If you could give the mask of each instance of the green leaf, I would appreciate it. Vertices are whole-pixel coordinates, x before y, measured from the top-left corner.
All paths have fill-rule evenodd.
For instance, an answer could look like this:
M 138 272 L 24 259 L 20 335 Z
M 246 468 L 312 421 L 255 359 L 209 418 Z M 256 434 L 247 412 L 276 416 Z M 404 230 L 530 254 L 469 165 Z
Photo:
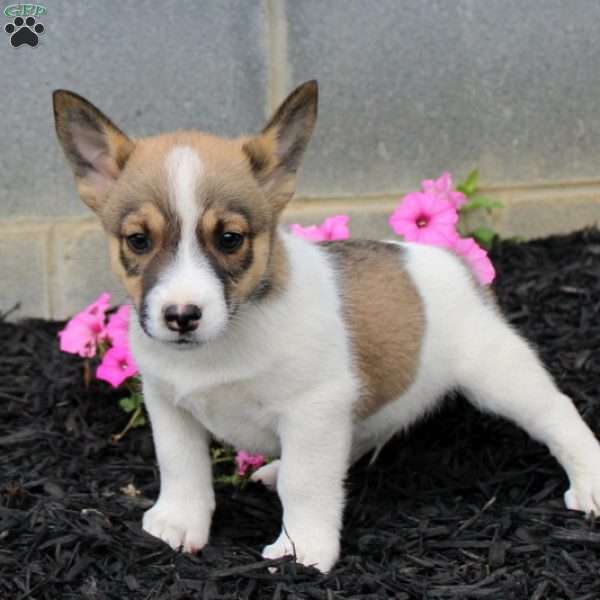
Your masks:
M 143 392 L 139 391 L 138 392 L 134 392 L 131 397 L 136 400 L 137 405 L 142 405 L 144 402 Z
M 216 477 L 215 480 L 216 482 L 223 483 L 229 485 L 238 486 L 242 483 L 242 479 L 237 473 L 232 475 L 221 475 Z
M 463 193 L 470 198 L 474 194 L 478 184 L 479 173 L 477 169 L 470 172 L 465 181 L 458 184 L 456 187 L 457 190 Z
M 122 410 L 127 413 L 133 412 L 137 408 L 139 403 L 134 396 L 130 397 L 123 398 L 119 400 L 119 405 Z
M 476 196 L 472 198 L 460 208 L 460 212 L 466 212 L 478 209 L 484 209 L 488 212 L 490 212 L 495 208 L 503 208 L 503 204 L 500 202 L 486 197 L 480 196 Z
M 471 232 L 472 237 L 481 245 L 485 247 L 485 248 L 489 248 L 493 240 L 496 235 L 496 232 L 490 228 L 486 227 L 479 227 Z
M 226 446 L 219 446 L 211 448 L 211 457 L 213 465 L 224 463 L 229 463 L 233 464 L 235 461 L 235 451 L 232 447 Z

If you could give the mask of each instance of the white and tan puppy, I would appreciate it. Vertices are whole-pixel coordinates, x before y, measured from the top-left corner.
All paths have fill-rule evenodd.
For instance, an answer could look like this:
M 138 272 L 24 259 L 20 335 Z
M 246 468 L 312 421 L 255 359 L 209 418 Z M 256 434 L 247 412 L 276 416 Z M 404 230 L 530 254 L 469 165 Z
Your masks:
M 187 130 L 133 141 L 85 99 L 66 91 L 54 92 L 57 134 L 73 169 L 82 199 L 99 216 L 109 239 L 113 266 L 131 298 L 136 315 L 131 324 L 131 346 L 142 375 L 146 405 L 151 419 L 161 478 L 160 497 L 143 518 L 143 529 L 173 546 L 193 553 L 207 544 L 215 501 L 211 478 L 210 441 L 212 436 L 245 450 L 280 458 L 255 476 L 275 486 L 283 504 L 283 525 L 279 538 L 264 549 L 264 557 L 275 558 L 294 553 L 298 561 L 328 571 L 339 556 L 345 478 L 349 465 L 431 410 L 448 391 L 458 389 L 480 407 L 511 419 L 547 446 L 567 472 L 571 486 L 564 499 L 569 508 L 600 514 L 600 446 L 568 398 L 559 391 L 528 344 L 508 326 L 487 292 L 479 287 L 461 261 L 446 251 L 422 245 L 358 241 L 313 244 L 292 236 L 277 226 L 282 211 L 293 195 L 295 174 L 314 127 L 317 113 L 317 83 L 308 81 L 290 95 L 258 136 L 229 140 Z

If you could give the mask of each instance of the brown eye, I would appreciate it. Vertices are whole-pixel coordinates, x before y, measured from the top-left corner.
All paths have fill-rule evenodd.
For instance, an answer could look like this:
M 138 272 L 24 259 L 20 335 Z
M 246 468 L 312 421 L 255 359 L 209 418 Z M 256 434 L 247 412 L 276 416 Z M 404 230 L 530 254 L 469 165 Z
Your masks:
M 243 243 L 244 237 L 242 234 L 233 232 L 223 232 L 218 236 L 217 243 L 218 247 L 222 252 L 229 253 L 233 253 L 239 249 Z
M 143 254 L 149 251 L 151 247 L 151 241 L 148 235 L 141 233 L 138 233 L 127 236 L 126 240 L 129 247 L 134 253 L 139 254 Z

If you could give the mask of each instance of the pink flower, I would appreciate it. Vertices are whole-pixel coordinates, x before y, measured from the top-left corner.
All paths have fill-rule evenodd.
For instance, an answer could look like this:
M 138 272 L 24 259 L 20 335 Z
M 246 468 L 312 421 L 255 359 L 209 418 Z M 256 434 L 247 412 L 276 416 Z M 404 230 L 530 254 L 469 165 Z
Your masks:
M 101 363 L 96 370 L 96 378 L 109 382 L 113 387 L 117 387 L 123 383 L 127 378 L 134 376 L 139 372 L 132 355 L 127 349 L 120 347 L 112 347 L 106 352 Z
M 289 225 L 292 233 L 307 240 L 315 242 L 342 240 L 348 239 L 350 235 L 348 227 L 349 219 L 349 215 L 336 215 L 326 219 L 321 225 L 313 225 L 306 227 L 296 224 Z
M 487 252 L 480 247 L 473 238 L 458 238 L 452 248 L 455 253 L 464 258 L 481 283 L 485 285 L 490 284 L 494 279 L 496 274 L 493 265 L 488 256 Z
M 250 470 L 254 470 L 263 465 L 266 461 L 264 456 L 260 454 L 252 454 L 242 451 L 238 451 L 236 454 L 235 461 L 237 465 L 239 475 L 243 476 Z
M 128 333 L 129 329 L 130 305 L 122 305 L 115 313 L 111 315 L 106 326 L 106 335 L 111 342 L 112 347 L 120 347 L 125 349 L 129 349 L 129 344 Z
M 335 215 L 326 219 L 321 226 L 321 230 L 325 235 L 327 241 L 341 240 L 349 239 L 350 235 L 348 226 L 350 218 L 348 215 Z
M 398 234 L 404 236 L 405 240 L 415 242 L 451 248 L 458 236 L 455 225 L 458 220 L 458 214 L 454 206 L 447 200 L 439 199 L 431 193 L 421 192 L 414 192 L 406 195 L 389 219 L 390 226 Z
M 449 172 L 445 172 L 436 180 L 424 180 L 421 182 L 422 190 L 426 193 L 433 195 L 435 198 L 448 201 L 457 211 L 461 206 L 467 202 L 467 197 L 461 192 L 454 190 L 452 178 Z
M 304 227 L 298 224 L 291 224 L 290 227 L 290 231 L 295 235 L 310 241 L 317 242 L 324 241 L 324 237 L 320 230 L 319 226 L 313 225 L 306 227 Z
M 104 292 L 96 301 L 88 306 L 69 321 L 64 329 L 60 331 L 58 335 L 60 339 L 60 349 L 65 352 L 77 354 L 83 357 L 91 357 L 95 356 L 98 341 L 103 340 L 106 334 L 105 327 L 105 314 L 109 307 L 110 294 Z
M 110 301 L 111 295 L 107 292 L 103 292 L 97 300 L 85 308 L 82 312 L 95 316 L 105 315 L 105 314 L 110 307 Z

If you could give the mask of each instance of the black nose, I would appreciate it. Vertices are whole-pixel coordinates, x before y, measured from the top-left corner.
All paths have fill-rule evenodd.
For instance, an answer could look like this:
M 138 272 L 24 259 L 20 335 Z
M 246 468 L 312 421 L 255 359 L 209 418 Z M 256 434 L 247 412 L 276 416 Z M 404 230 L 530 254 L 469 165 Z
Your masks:
M 195 305 L 188 304 L 183 306 L 179 305 L 170 305 L 165 308 L 164 312 L 164 316 L 167 326 L 170 330 L 182 333 L 187 333 L 196 329 L 202 316 L 201 309 Z

